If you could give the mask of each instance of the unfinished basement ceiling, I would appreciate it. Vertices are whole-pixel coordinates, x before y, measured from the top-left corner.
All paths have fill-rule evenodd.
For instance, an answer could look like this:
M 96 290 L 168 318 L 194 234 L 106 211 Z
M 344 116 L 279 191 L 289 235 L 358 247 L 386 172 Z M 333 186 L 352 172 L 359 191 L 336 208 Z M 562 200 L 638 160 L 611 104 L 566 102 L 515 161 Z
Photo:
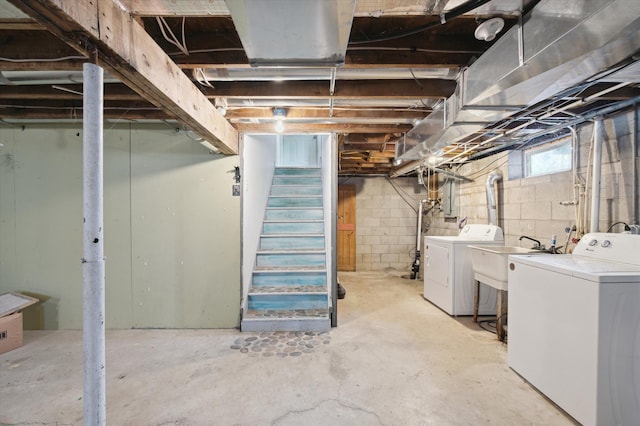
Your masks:
M 103 10 L 88 0 L 48 0 L 42 1 L 0 0 L 0 118 L 6 122 L 29 119 L 76 119 L 82 116 L 81 64 L 97 49 L 98 63 L 108 71 L 105 87 L 105 118 L 133 120 L 177 120 L 228 153 L 236 152 L 238 133 L 274 133 L 274 108 L 286 109 L 285 133 L 334 132 L 339 135 L 340 174 L 391 174 L 413 170 L 422 159 L 436 157 L 443 167 L 513 146 L 520 137 L 549 129 L 550 133 L 562 131 L 559 122 L 575 123 L 594 110 L 634 101 L 640 94 L 637 66 L 633 67 L 640 44 L 633 32 L 640 26 L 638 6 L 622 0 L 569 0 L 560 9 L 554 1 L 524 0 L 358 0 L 327 0 L 313 3 L 325 11 L 322 20 L 305 17 L 298 0 L 270 0 L 267 10 L 252 6 L 265 0 L 237 0 L 230 9 L 224 0 L 123 0 L 97 3 Z M 469 74 L 475 63 L 492 63 L 484 54 L 493 46 L 512 42 L 513 34 L 518 34 L 520 13 L 530 11 L 547 16 L 549 25 L 573 20 L 579 23 L 606 9 L 600 16 L 625 16 L 622 32 L 627 31 L 626 61 L 618 73 L 586 83 L 598 68 L 529 103 L 504 105 L 500 114 L 481 114 L 481 120 L 466 107 L 449 122 L 445 119 L 444 107 L 468 88 L 463 84 L 479 74 Z M 491 42 L 479 40 L 473 35 L 480 24 L 492 18 L 503 18 L 504 27 Z M 294 65 L 304 56 L 304 66 L 257 66 L 264 54 L 275 55 L 281 64 Z M 434 140 L 432 122 L 443 132 L 453 123 L 464 131 L 451 130 L 457 137 Z M 288 37 L 284 28 L 296 16 L 296 34 L 307 27 L 312 38 Z M 515 50 L 495 60 L 518 64 L 518 43 Z M 259 28 L 246 18 L 257 11 L 264 18 Z M 283 41 L 260 46 L 259 41 L 275 35 Z M 345 65 L 327 67 L 327 57 Z M 500 90 L 499 74 L 489 92 Z M 522 90 L 536 91 L 535 85 L 522 85 Z M 322 49 L 330 44 L 338 57 Z M 491 75 L 490 65 L 483 65 L 485 75 Z M 494 101 L 486 110 L 501 109 Z M 254 39 L 248 42 L 246 31 L 252 32 Z M 304 48 L 315 40 L 314 50 Z M 424 135 L 425 125 L 433 132 Z

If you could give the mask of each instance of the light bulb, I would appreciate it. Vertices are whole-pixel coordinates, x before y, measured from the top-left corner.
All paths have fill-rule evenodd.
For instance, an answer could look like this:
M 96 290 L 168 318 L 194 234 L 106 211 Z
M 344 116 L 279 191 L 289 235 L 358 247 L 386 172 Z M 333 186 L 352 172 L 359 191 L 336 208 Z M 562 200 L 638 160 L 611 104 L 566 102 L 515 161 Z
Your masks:
M 275 129 L 278 133 L 282 133 L 284 130 L 284 124 L 282 120 L 277 120 L 274 127 L 275 127 Z

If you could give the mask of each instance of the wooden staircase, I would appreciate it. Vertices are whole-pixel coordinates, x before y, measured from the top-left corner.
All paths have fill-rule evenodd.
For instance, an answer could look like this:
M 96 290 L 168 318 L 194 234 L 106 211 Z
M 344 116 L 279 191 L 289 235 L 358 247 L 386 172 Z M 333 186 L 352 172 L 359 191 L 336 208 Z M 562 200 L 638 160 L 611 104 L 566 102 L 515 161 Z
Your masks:
M 327 284 L 325 233 L 321 168 L 276 168 L 266 209 L 250 287 L 243 312 L 241 326 L 242 331 L 328 331 L 330 327 L 330 301 Z

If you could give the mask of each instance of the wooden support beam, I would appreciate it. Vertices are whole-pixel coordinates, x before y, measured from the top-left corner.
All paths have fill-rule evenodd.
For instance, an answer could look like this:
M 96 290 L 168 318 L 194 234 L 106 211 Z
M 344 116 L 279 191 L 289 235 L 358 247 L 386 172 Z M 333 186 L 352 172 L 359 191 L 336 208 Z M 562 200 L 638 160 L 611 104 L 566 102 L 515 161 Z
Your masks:
M 113 0 L 41 0 L 37 2 L 25 0 L 8 0 L 13 4 L 62 40 L 106 69 L 147 100 L 166 111 L 226 154 L 236 154 L 238 150 L 238 133 L 215 108 L 212 104 L 146 32 L 144 28 Z
M 432 109 L 411 109 L 357 108 L 355 107 L 346 109 L 338 108 L 333 108 L 333 115 L 330 115 L 330 108 L 316 108 L 295 107 L 286 109 L 287 117 L 293 119 L 311 119 L 313 120 L 325 118 L 358 119 L 376 118 L 395 119 L 422 119 L 430 113 Z M 273 108 L 261 107 L 263 108 L 230 108 L 227 112 L 225 117 L 230 120 L 247 119 L 273 119 Z
M 0 18 L 0 30 L 18 31 L 25 30 L 45 30 L 40 24 L 36 22 L 31 19 L 12 19 Z
M 411 129 L 412 125 L 382 124 L 359 124 L 337 123 L 311 123 L 305 124 L 284 122 L 284 131 L 288 133 L 320 133 L 324 132 L 347 133 L 355 132 L 360 133 L 400 133 L 405 132 Z M 251 123 L 239 123 L 234 125 L 239 132 L 250 133 L 276 133 L 274 129 L 274 124 L 264 123 L 257 124 Z

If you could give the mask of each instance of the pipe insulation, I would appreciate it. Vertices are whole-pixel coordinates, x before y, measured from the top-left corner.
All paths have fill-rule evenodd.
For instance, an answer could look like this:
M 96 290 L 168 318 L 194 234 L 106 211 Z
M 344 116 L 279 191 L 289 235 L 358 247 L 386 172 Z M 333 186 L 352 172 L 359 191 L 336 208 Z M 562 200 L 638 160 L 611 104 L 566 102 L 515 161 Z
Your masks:
M 497 209 L 497 201 L 495 185 L 498 181 L 502 180 L 503 176 L 502 172 L 498 169 L 494 169 L 489 175 L 486 182 L 486 193 L 488 213 L 488 222 L 490 225 L 494 225 L 498 226 Z
M 86 62 L 83 67 L 83 215 L 84 219 L 83 230 L 83 339 L 84 361 L 83 408 L 85 426 L 106 425 L 105 318 L 105 271 L 103 225 L 103 68 Z
M 589 232 L 599 232 L 599 227 L 600 194 L 601 171 L 602 159 L 603 126 L 603 121 L 602 117 L 599 117 L 594 120 L 593 135 L 593 155 L 591 201 L 591 211 Z

